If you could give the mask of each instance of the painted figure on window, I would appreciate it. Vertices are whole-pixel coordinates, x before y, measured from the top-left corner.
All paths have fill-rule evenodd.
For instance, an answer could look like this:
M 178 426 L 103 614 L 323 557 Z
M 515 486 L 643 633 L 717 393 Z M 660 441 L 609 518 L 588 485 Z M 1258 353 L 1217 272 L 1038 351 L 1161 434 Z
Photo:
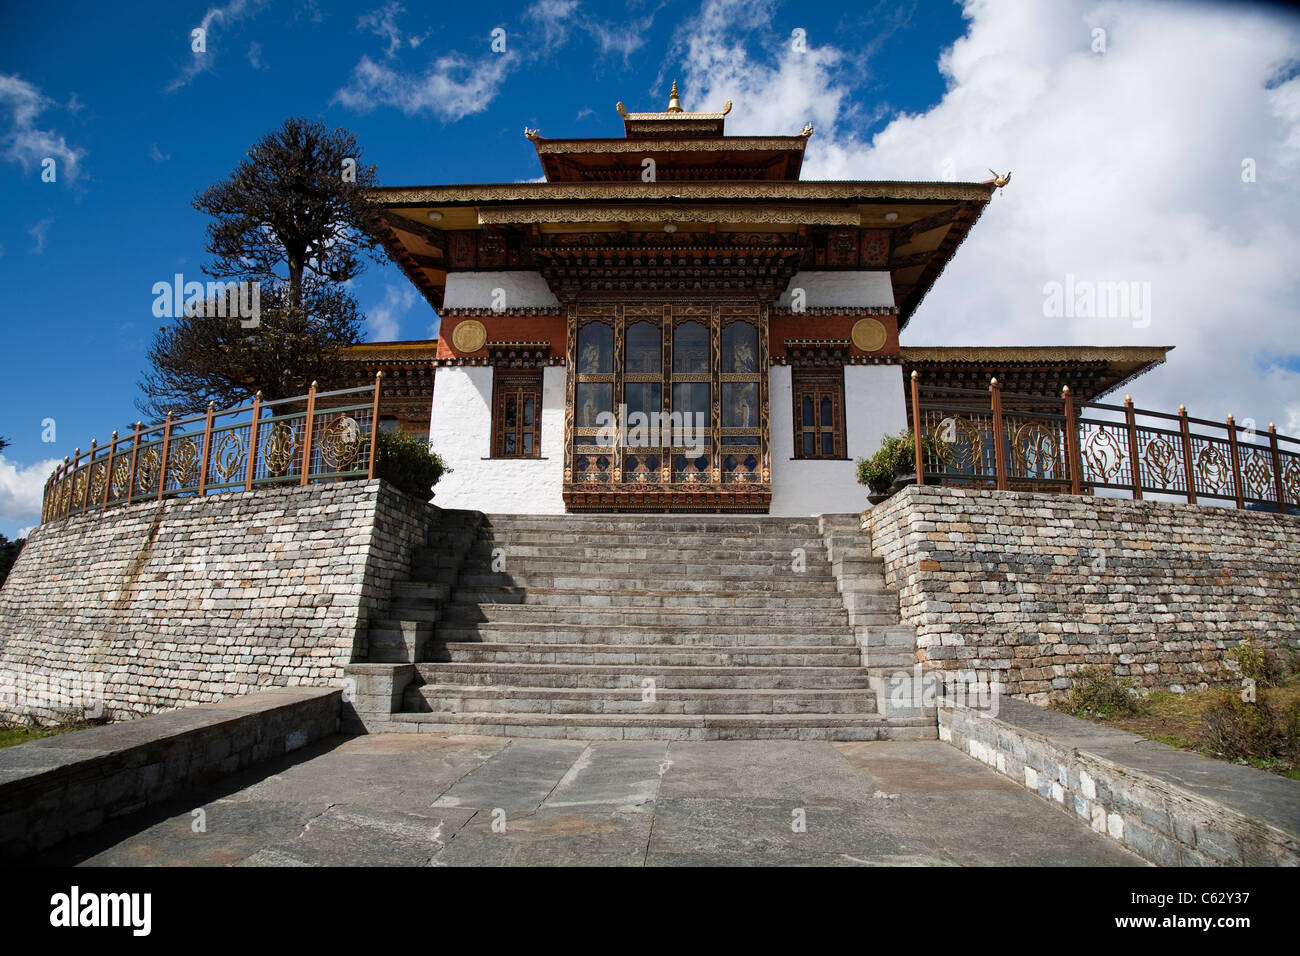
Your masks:
M 753 372 L 757 369 L 756 357 L 750 344 L 744 341 L 740 341 L 735 344 L 733 352 L 733 368 L 736 373 Z
M 729 427 L 738 427 L 742 428 L 751 427 L 755 424 L 755 416 L 754 385 L 744 385 L 737 389 L 736 396 L 731 409 L 731 422 Z
M 598 412 L 594 397 L 589 393 L 581 409 L 582 427 L 596 427 Z
M 580 373 L 597 373 L 601 367 L 600 354 L 600 348 L 598 344 L 594 342 L 590 342 L 585 345 L 581 356 L 579 369 Z

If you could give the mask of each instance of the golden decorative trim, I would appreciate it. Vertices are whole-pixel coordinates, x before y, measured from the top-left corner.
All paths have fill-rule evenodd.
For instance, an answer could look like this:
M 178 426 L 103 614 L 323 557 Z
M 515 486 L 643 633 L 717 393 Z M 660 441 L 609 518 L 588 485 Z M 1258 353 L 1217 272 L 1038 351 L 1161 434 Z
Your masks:
M 1083 443 L 1083 457 L 1091 475 L 1097 475 L 1102 482 L 1109 483 L 1119 472 L 1126 457 L 1123 446 L 1111 431 L 1104 428 L 1096 428 Z
M 861 226 L 862 215 L 854 209 L 831 209 L 813 206 L 714 206 L 615 205 L 611 206 L 518 206 L 481 208 L 478 212 L 479 225 L 501 225 L 547 223 L 610 222 L 664 222 L 773 223 L 805 225 Z
M 217 440 L 212 451 L 213 467 L 223 483 L 230 483 L 235 476 L 243 473 L 246 460 L 244 456 L 244 444 L 240 435 L 233 431 L 226 431 Z
M 888 340 L 888 331 L 883 323 L 873 318 L 864 318 L 857 321 L 852 328 L 850 337 L 855 347 L 865 352 L 876 352 L 883 348 Z
M 628 139 L 588 140 L 581 139 L 536 141 L 538 154 L 599 154 L 663 152 L 720 152 L 774 150 L 804 150 L 808 141 L 804 136 L 783 137 L 718 137 L 694 139 Z
M 638 202 L 653 200 L 707 201 L 711 199 L 794 200 L 838 200 L 848 202 L 883 200 L 923 200 L 988 203 L 993 188 L 988 184 L 943 182 L 851 181 L 694 182 L 678 181 L 643 183 L 638 181 L 609 183 L 511 183 L 402 187 L 379 187 L 365 191 L 368 197 L 381 205 L 388 206 L 524 201 L 545 202 L 560 200 L 627 200 Z
M 475 352 L 482 349 L 487 339 L 487 329 L 483 323 L 475 319 L 459 321 L 452 333 L 452 345 L 458 352 L 467 353 Z
M 357 459 L 362 443 L 362 431 L 357 421 L 349 416 L 342 416 L 331 421 L 325 428 L 320 445 L 322 459 L 336 471 L 344 471 Z

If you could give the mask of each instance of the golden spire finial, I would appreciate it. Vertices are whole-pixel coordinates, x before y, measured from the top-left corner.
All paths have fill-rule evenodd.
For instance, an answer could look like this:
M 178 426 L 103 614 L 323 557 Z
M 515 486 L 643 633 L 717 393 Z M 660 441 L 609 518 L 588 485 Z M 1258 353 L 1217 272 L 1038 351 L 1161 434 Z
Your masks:
M 670 100 L 666 112 L 683 112 L 679 99 L 679 94 L 676 81 L 674 78 L 670 92 Z

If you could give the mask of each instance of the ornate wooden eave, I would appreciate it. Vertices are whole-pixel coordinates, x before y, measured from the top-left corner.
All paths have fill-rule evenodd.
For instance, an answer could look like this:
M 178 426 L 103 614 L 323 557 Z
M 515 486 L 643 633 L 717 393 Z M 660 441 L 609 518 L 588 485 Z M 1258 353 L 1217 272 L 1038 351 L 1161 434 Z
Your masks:
M 1062 385 L 1068 385 L 1079 401 L 1095 401 L 1115 391 L 1164 362 L 1172 346 L 1145 347 L 1029 346 L 1025 347 L 963 347 L 903 348 L 899 349 L 905 380 L 917 370 L 922 389 L 929 387 L 987 388 L 990 379 L 996 377 L 1005 392 L 1058 398 Z

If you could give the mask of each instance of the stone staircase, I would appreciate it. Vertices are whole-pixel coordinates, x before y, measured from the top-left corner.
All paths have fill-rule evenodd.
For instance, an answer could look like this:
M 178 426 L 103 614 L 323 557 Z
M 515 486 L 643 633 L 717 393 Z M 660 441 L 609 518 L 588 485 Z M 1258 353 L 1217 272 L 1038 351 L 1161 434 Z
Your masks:
M 396 585 L 387 615 L 371 624 L 369 661 L 415 665 L 387 730 L 578 738 L 681 739 L 773 738 L 851 740 L 935 738 L 935 710 L 892 706 L 888 677 L 915 664 L 914 634 L 898 624 L 898 596 L 884 586 L 879 560 L 871 558 L 856 516 L 792 519 L 761 516 L 631 515 L 507 516 L 443 510 L 425 548 L 415 554 L 409 581 Z

